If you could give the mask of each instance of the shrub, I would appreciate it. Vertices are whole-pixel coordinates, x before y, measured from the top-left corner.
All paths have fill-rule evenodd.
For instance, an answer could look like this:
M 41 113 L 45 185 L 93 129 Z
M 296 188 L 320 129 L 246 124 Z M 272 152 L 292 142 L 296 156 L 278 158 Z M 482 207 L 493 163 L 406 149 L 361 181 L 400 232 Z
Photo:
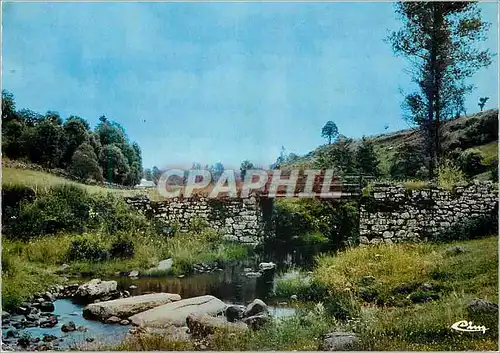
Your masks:
M 464 173 L 454 164 L 450 160 L 446 160 L 445 162 L 438 167 L 437 181 L 439 186 L 447 190 L 452 190 L 455 185 L 461 184 L 466 182 L 466 178 Z
M 131 238 L 123 235 L 119 235 L 116 240 L 115 239 L 111 245 L 110 253 L 111 257 L 116 258 L 129 258 L 134 256 L 134 244 Z
M 90 198 L 85 189 L 69 184 L 61 184 L 53 187 L 45 194 L 39 196 L 34 202 L 21 204 L 18 220 L 13 226 L 12 234 L 24 239 L 46 234 L 54 234 L 60 231 L 77 232 L 83 232 L 89 220 Z
M 198 216 L 195 216 L 191 218 L 189 223 L 188 230 L 193 233 L 200 233 L 208 227 L 209 225 L 207 220 L 203 218 Z
M 469 177 L 479 174 L 486 171 L 486 166 L 482 162 L 482 156 L 479 150 L 467 150 L 462 153 L 459 158 L 459 163 L 460 167 L 465 174 Z
M 71 242 L 71 245 L 67 255 L 68 261 L 102 261 L 110 259 L 110 253 L 109 249 L 107 245 L 99 236 L 95 235 L 88 234 L 86 235 L 79 236 Z

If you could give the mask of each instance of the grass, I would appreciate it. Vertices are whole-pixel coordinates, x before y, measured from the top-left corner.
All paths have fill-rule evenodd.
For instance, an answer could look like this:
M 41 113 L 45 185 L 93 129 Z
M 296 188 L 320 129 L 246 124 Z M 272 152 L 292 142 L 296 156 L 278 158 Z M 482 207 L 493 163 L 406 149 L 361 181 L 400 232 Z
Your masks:
M 130 196 L 139 194 L 143 191 L 137 190 L 127 189 L 107 188 L 103 186 L 81 184 L 50 173 L 32 170 L 7 167 L 2 167 L 2 184 L 20 184 L 32 187 L 37 194 L 45 192 L 52 186 L 63 184 L 68 184 L 77 185 L 92 193 L 105 193 L 109 192 L 126 196 Z
M 498 141 L 495 141 L 490 143 L 472 148 L 470 149 L 477 150 L 481 153 L 483 159 L 483 163 L 486 165 L 492 165 L 497 159 L 498 161 Z
M 122 271 L 145 270 L 157 265 L 159 261 L 171 257 L 174 261 L 172 270 L 162 275 L 177 274 L 190 272 L 192 265 L 200 263 L 217 263 L 222 264 L 243 258 L 248 254 L 245 246 L 211 238 L 206 235 L 209 231 L 205 231 L 199 234 L 181 234 L 166 238 L 150 234 L 137 234 L 133 235 L 134 249 L 134 254 L 132 258 L 118 259 L 112 259 L 105 261 L 68 261 L 67 254 L 75 235 L 71 234 L 63 234 L 40 237 L 27 242 L 6 239 L 2 240 L 2 304 L 4 308 L 15 306 L 35 293 L 61 281 L 62 277 L 56 275 L 56 271 L 64 262 L 70 266 L 66 273 L 70 275 L 95 276 L 110 276 Z M 96 233 L 85 236 L 104 239 L 105 244 L 109 245 L 114 238 L 106 237 Z
M 428 181 L 414 180 L 408 180 L 403 182 L 404 187 L 408 190 L 422 190 L 430 187 L 430 183 Z
M 485 324 L 490 330 L 485 334 L 462 334 L 451 331 L 450 327 L 454 322 L 470 318 L 466 311 L 467 304 L 474 298 L 481 298 L 494 302 L 498 302 L 498 237 L 484 238 L 451 244 L 401 244 L 354 248 L 335 256 L 321 256 L 318 261 L 318 266 L 314 272 L 314 279 L 324 284 L 333 292 L 351 291 L 363 306 L 359 317 L 346 326 L 360 335 L 360 350 L 498 350 L 497 330 L 498 318 L 482 316 L 475 324 Z M 451 256 L 444 250 L 452 245 L 462 245 L 468 250 L 464 253 Z M 417 300 L 433 294 L 438 295 L 433 300 L 423 301 Z M 427 292 L 421 290 L 423 284 L 429 284 L 434 288 Z M 364 276 L 373 276 L 373 283 L 363 283 Z

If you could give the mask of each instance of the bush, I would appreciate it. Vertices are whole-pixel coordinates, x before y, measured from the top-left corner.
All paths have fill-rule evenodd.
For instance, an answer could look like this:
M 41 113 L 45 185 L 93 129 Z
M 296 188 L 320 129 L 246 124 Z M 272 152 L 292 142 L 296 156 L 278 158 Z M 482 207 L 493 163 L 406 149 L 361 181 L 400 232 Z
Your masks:
M 100 237 L 96 235 L 91 235 L 85 235 L 79 236 L 71 242 L 71 245 L 67 255 L 68 261 L 104 261 L 110 259 L 110 251 L 107 245 Z
M 120 234 L 115 241 L 111 244 L 110 254 L 112 258 L 129 258 L 134 256 L 134 244 L 131 238 Z
M 438 167 L 438 173 L 437 177 L 439 186 L 447 190 L 452 190 L 456 185 L 465 183 L 466 179 L 465 174 L 454 164 L 450 160 L 446 160 L 443 164 Z
M 477 150 L 467 150 L 462 153 L 459 158 L 459 164 L 462 171 L 469 177 L 482 173 L 486 170 L 486 166 L 482 162 L 482 157 L 481 153 Z
M 34 202 L 21 204 L 19 216 L 17 221 L 13 226 L 12 234 L 20 238 L 25 239 L 46 234 L 54 234 L 61 231 L 74 232 L 80 233 L 84 231 L 89 220 L 90 198 L 87 192 L 82 188 L 68 184 L 62 184 L 51 188 L 47 193 L 39 196 Z

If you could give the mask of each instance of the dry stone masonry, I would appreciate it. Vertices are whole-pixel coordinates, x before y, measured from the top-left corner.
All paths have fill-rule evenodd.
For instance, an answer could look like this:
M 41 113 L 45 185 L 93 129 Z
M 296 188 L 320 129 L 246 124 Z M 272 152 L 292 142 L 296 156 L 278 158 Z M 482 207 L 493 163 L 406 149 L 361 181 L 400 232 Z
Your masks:
M 402 185 L 376 184 L 371 188 L 370 195 L 363 200 L 360 213 L 360 244 L 369 244 L 390 243 L 408 241 L 424 241 L 427 236 L 436 234 L 457 222 L 490 213 L 498 202 L 497 192 L 491 182 L 476 182 L 469 185 L 455 187 L 451 192 L 438 187 L 431 187 L 419 190 L 408 190 Z
M 264 228 L 263 213 L 261 199 L 252 195 L 250 197 L 241 199 L 212 199 L 203 197 L 183 198 L 174 198 L 161 201 L 152 201 L 145 197 L 136 197 L 128 198 L 127 202 L 135 208 L 140 210 L 150 217 L 158 219 L 172 225 L 176 225 L 181 232 L 187 232 L 194 219 L 202 219 L 206 221 L 210 227 L 222 232 L 225 238 L 229 240 L 247 244 L 258 244 L 264 233 Z

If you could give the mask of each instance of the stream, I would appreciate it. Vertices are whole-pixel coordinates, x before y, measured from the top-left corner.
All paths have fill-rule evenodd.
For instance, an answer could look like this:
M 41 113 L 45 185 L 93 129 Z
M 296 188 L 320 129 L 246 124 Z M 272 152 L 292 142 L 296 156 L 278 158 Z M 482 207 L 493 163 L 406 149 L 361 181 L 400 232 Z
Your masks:
M 245 276 L 245 267 L 252 267 L 247 263 L 240 263 L 221 270 L 209 273 L 191 275 L 181 278 L 171 276 L 167 277 L 142 277 L 134 279 L 127 277 L 110 277 L 101 279 L 118 281 L 118 290 L 128 290 L 132 296 L 156 292 L 177 293 L 184 299 L 204 295 L 212 295 L 229 304 L 247 305 L 256 298 L 262 299 L 268 304 L 270 316 L 281 318 L 294 315 L 296 309 L 291 303 L 286 303 L 287 299 L 280 299 L 272 297 L 274 285 L 274 278 L 269 279 L 262 277 L 254 278 Z M 121 342 L 131 327 L 114 324 L 105 324 L 98 321 L 87 320 L 82 317 L 83 306 L 74 304 L 68 299 L 59 299 L 54 302 L 55 309 L 53 313 L 58 317 L 58 324 L 52 328 L 31 327 L 17 330 L 19 337 L 26 333 L 30 334 L 32 338 L 38 337 L 42 339 L 44 335 L 50 334 L 59 337 L 53 344 L 60 349 L 74 348 L 90 339 L 102 345 L 112 345 Z M 61 326 L 71 321 L 75 322 L 77 328 L 82 327 L 87 328 L 86 332 L 76 331 L 65 333 L 61 331 Z M 11 346 L 17 341 L 18 337 L 3 340 Z M 285 271 L 288 266 L 279 266 L 275 276 Z M 13 328 L 8 326 L 2 328 L 2 337 Z M 78 278 L 78 283 L 84 283 L 91 278 Z

